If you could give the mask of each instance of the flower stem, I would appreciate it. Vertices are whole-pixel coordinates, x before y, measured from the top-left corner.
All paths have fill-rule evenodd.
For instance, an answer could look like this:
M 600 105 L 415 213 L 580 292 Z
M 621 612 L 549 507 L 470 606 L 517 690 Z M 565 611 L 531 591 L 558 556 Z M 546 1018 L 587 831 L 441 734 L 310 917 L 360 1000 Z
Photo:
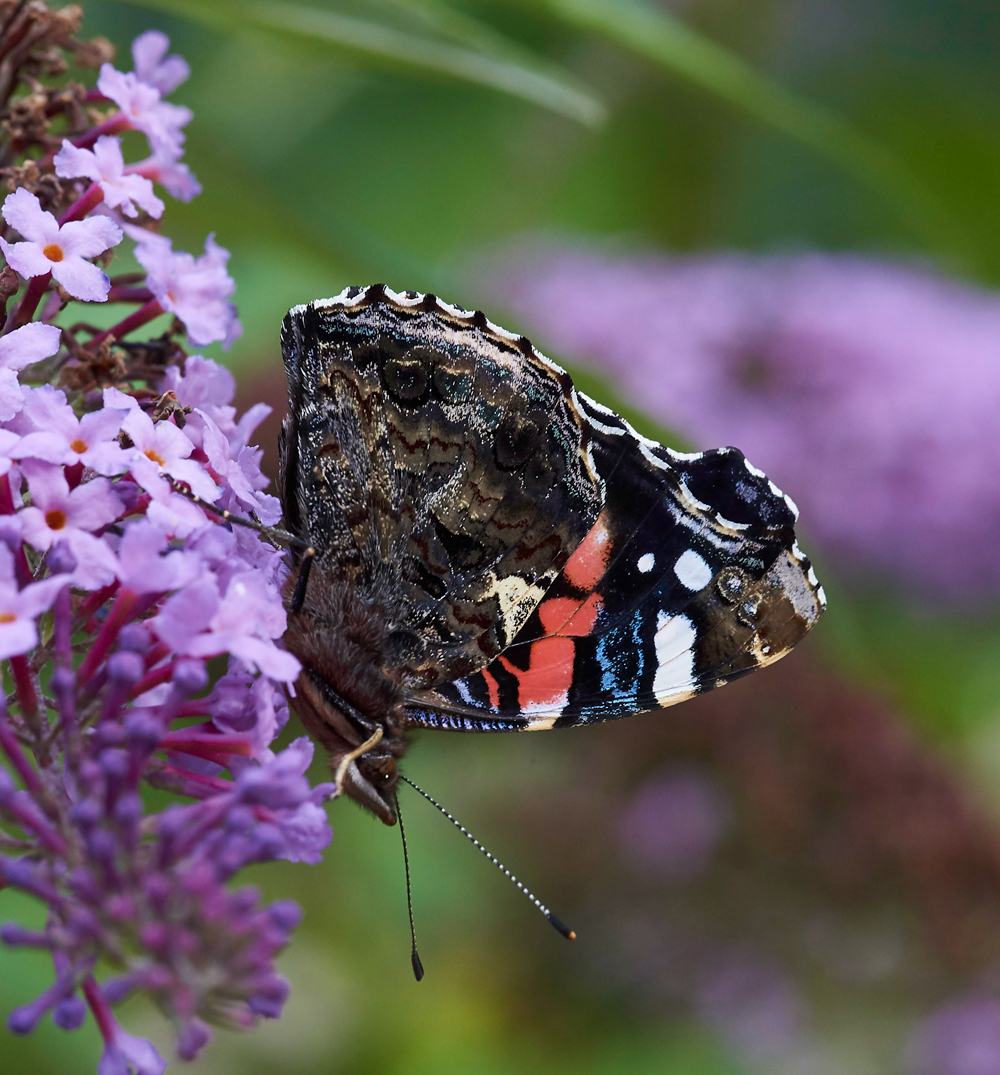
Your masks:
M 92 209 L 103 200 L 104 196 L 103 190 L 98 182 L 93 182 L 84 194 L 72 204 L 58 220 L 60 227 L 68 222 L 81 219 Z
M 124 287 L 112 286 L 108 294 L 106 301 L 110 303 L 117 302 L 133 302 L 146 303 L 153 297 L 152 293 L 148 288 L 134 287 Z
M 28 791 L 39 801 L 47 798 L 42 784 L 35 770 L 24 753 L 7 719 L 6 714 L 0 714 L 0 746 L 6 755 Z
M 119 631 L 131 614 L 137 601 L 137 595 L 127 590 L 120 590 L 113 605 L 99 631 L 89 652 L 78 670 L 79 683 L 85 684 L 91 677 L 110 649 Z
M 9 661 L 22 714 L 33 726 L 36 722 L 32 719 L 38 714 L 38 699 L 27 658 L 23 655 L 10 657 Z
M 8 322 L 9 332 L 26 324 L 33 316 L 41 299 L 48 287 L 51 277 L 51 272 L 32 278 L 20 302 Z
M 83 982 L 82 990 L 105 1042 L 111 1044 L 115 1041 L 117 1024 L 107 1000 L 92 975 Z
M 111 328 L 95 335 L 89 342 L 88 349 L 92 349 L 109 337 L 120 339 L 165 312 L 156 298 L 152 298 L 138 310 Z

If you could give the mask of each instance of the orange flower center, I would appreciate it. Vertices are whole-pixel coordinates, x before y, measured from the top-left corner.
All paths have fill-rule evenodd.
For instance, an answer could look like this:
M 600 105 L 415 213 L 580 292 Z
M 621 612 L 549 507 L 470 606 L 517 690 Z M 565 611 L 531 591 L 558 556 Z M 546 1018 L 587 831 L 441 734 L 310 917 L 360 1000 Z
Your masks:
M 153 449 L 145 450 L 145 456 L 162 467 L 165 465 L 165 461 L 161 455 Z
M 14 622 L 17 618 L 14 613 L 4 612 L 0 614 L 0 624 Z
M 86 442 L 79 438 L 78 438 L 70 443 L 70 448 L 78 454 L 82 454 L 88 450 L 88 446 Z
M 61 262 L 64 258 L 64 253 L 62 249 L 58 244 L 53 243 L 43 247 L 43 253 L 51 262 Z
M 49 528 L 53 530 L 61 530 L 66 526 L 67 518 L 65 512 L 59 509 L 53 509 L 45 513 L 45 521 Z

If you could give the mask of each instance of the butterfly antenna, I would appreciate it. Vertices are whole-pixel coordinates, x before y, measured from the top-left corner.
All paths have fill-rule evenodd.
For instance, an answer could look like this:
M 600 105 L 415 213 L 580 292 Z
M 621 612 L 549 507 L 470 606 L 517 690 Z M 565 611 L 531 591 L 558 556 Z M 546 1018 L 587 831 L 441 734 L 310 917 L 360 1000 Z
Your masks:
M 577 934 L 565 924 L 528 889 L 453 816 L 440 804 L 426 792 L 407 777 L 400 775 L 400 779 L 410 786 L 429 802 L 441 813 L 494 865 L 525 895 L 546 918 L 556 930 L 569 940 L 577 940 Z
M 424 969 L 418 953 L 415 932 L 412 903 L 410 873 L 408 861 L 407 845 L 398 796 L 394 796 L 396 810 L 402 842 L 406 883 L 407 903 L 411 936 L 411 962 L 416 981 L 420 982 L 424 976 Z

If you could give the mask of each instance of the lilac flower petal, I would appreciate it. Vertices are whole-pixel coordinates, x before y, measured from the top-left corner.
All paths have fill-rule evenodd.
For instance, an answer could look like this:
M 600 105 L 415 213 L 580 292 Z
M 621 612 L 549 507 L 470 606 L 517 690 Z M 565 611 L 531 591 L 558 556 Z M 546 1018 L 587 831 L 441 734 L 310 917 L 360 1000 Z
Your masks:
M 133 41 L 131 48 L 135 75 L 139 80 L 155 87 L 164 96 L 168 94 L 189 77 L 190 69 L 185 60 L 178 55 L 165 56 L 169 45 L 169 37 L 160 31 L 150 30 L 142 34 Z
M 190 642 L 209 626 L 219 607 L 219 595 L 211 577 L 203 577 L 195 583 L 184 588 L 167 600 L 158 616 L 151 621 L 151 625 L 161 639 L 177 651 L 199 656 L 211 655 L 190 650 Z
M 101 177 L 101 170 L 94 152 L 74 146 L 69 140 L 64 139 L 61 148 L 52 160 L 58 176 L 65 178 L 85 177 L 97 182 Z M 108 139 L 114 142 L 120 146 L 117 139 Z
M 59 242 L 68 258 L 75 255 L 84 258 L 95 257 L 121 242 L 124 234 L 118 224 L 107 216 L 96 216 L 77 221 L 72 221 L 59 228 Z
M 10 370 L 21 370 L 33 363 L 40 361 L 57 353 L 60 346 L 61 334 L 59 328 L 39 322 L 31 322 L 0 338 L 0 366 Z
M 52 275 L 73 297 L 83 301 L 106 301 L 110 286 L 110 280 L 99 268 L 80 257 L 70 256 L 51 267 Z
M 42 210 L 38 197 L 22 187 L 9 194 L 4 201 L 2 211 L 3 219 L 33 245 L 44 245 L 58 240 L 60 227 L 52 213 Z
M 165 497 L 154 499 L 147 509 L 147 518 L 153 522 L 168 536 L 186 539 L 207 525 L 216 525 L 209 522 L 203 510 L 186 496 L 172 492 Z
M 52 270 L 53 264 L 42 252 L 37 244 L 30 242 L 20 242 L 11 244 L 0 237 L 0 246 L 9 265 L 25 278 L 45 275 Z
M 24 399 L 20 385 L 15 371 L 8 369 L 0 369 L 0 422 L 9 422 L 22 408 Z
M 118 550 L 118 576 L 123 586 L 134 594 L 167 592 L 189 584 L 201 570 L 198 558 L 185 550 L 176 549 L 164 554 L 167 544 L 165 533 L 148 520 L 137 520 L 126 528 Z
M 241 417 L 237 424 L 237 428 L 232 440 L 234 450 L 249 444 L 250 438 L 259 425 L 272 413 L 273 408 L 267 404 L 257 403 L 250 407 Z

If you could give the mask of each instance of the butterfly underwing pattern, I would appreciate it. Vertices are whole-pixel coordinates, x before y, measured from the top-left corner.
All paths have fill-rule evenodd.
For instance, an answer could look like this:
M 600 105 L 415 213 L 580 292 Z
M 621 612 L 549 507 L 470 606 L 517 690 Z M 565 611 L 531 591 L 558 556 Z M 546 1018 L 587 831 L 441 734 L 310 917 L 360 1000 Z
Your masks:
M 396 822 L 393 791 L 409 728 L 509 731 L 570 727 L 667 707 L 747 674 L 785 655 L 814 624 L 825 606 L 823 590 L 794 537 L 795 504 L 734 448 L 683 454 L 640 436 L 625 420 L 575 389 L 568 374 L 521 337 L 433 296 L 374 285 L 291 309 L 281 329 L 290 403 L 280 445 L 280 488 L 286 528 L 315 552 L 301 607 L 290 610 L 286 645 L 304 664 L 293 703 L 310 731 L 329 750 L 346 792 L 388 824 Z

